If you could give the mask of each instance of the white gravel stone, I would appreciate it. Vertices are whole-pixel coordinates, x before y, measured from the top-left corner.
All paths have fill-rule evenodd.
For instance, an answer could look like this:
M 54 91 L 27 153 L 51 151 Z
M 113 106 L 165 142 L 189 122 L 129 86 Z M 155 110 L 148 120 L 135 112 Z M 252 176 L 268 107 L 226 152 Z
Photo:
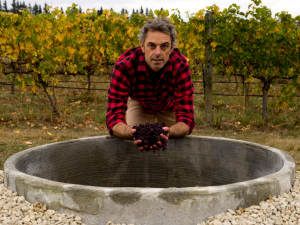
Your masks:
M 293 187 L 289 193 L 284 193 L 279 196 L 272 196 L 268 200 L 260 202 L 259 205 L 255 205 L 244 209 L 240 208 L 235 210 L 230 209 L 226 212 L 213 216 L 208 217 L 207 221 L 199 221 L 198 225 L 243 225 L 262 224 L 266 225 L 289 224 L 300 224 L 300 172 L 296 171 L 296 176 Z M 43 205 L 39 203 L 31 204 L 23 197 L 5 188 L 3 182 L 4 173 L 0 169 L 0 224 L 7 225 L 32 225 L 36 224 L 43 225 L 61 224 L 65 225 L 87 225 L 82 222 L 81 217 L 71 214 L 60 213 L 50 209 L 46 210 Z M 106 225 L 127 225 L 123 223 L 113 223 L 112 221 L 108 221 Z M 133 224 L 126 224 L 129 225 L 135 225 Z

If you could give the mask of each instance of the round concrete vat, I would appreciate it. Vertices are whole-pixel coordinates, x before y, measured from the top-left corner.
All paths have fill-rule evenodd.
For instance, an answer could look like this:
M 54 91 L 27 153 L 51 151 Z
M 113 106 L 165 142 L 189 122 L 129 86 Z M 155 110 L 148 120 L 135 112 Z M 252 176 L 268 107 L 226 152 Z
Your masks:
M 267 199 L 269 195 L 277 195 L 289 191 L 293 184 L 295 173 L 295 163 L 291 156 L 277 149 L 253 143 L 223 138 L 195 136 L 190 135 L 182 139 L 171 139 L 167 145 L 167 150 L 156 153 L 139 151 L 132 141 L 119 139 L 113 136 L 104 136 L 85 138 L 55 143 L 27 149 L 12 156 L 6 161 L 4 166 L 5 176 L 4 183 L 6 187 L 25 197 L 31 203 L 39 202 L 44 203 L 51 209 L 66 213 L 71 213 L 81 216 L 84 222 L 89 225 L 96 224 L 105 224 L 109 221 L 121 223 L 128 223 L 152 225 L 181 224 L 197 224 L 211 216 L 223 212 L 229 209 L 235 210 L 239 207 L 248 207 Z

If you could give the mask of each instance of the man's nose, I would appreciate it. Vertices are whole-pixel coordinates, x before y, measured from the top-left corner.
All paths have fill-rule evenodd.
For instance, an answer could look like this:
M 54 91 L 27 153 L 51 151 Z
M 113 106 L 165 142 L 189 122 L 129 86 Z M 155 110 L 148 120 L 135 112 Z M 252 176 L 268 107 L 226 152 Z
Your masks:
M 154 53 L 156 54 L 154 55 L 161 55 L 161 50 L 159 46 L 157 47 L 156 48 Z

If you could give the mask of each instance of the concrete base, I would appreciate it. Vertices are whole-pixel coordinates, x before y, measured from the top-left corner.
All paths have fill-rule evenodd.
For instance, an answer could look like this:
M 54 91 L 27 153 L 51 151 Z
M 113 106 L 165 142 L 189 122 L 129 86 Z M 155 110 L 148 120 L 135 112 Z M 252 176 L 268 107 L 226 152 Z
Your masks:
M 127 223 L 154 225 L 197 224 L 211 216 L 223 212 L 229 209 L 235 210 L 239 207 L 247 207 L 266 199 L 270 195 L 277 195 L 289 191 L 293 184 L 295 174 L 295 163 L 289 155 L 277 149 L 252 143 L 224 138 L 202 137 L 190 135 L 182 139 L 173 139 L 168 142 L 167 150 L 154 154 L 150 152 L 139 152 L 133 141 L 123 140 L 113 136 L 104 136 L 78 139 L 50 144 L 28 149 L 12 156 L 6 161 L 4 166 L 5 176 L 4 183 L 6 187 L 24 196 L 30 203 L 40 202 L 57 211 L 79 215 L 87 225 L 104 224 L 108 221 Z

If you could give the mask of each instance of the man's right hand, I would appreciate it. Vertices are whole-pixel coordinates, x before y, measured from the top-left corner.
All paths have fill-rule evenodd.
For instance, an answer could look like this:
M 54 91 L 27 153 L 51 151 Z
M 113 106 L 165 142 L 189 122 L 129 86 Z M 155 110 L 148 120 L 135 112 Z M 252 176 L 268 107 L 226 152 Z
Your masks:
M 113 135 L 114 135 L 121 138 L 126 139 L 132 140 L 133 139 L 133 135 L 136 131 L 136 129 L 133 129 L 128 125 L 122 122 L 120 122 L 115 125 L 112 130 L 113 130 Z M 156 145 L 152 146 L 145 146 L 141 147 L 137 146 L 143 141 L 139 140 L 134 140 L 134 143 L 139 149 L 141 151 L 145 150 L 149 150 L 153 152 L 157 151 L 155 150 L 160 150 L 162 146 L 162 143 L 159 141 Z M 163 137 L 167 139 L 169 138 L 167 137 Z

